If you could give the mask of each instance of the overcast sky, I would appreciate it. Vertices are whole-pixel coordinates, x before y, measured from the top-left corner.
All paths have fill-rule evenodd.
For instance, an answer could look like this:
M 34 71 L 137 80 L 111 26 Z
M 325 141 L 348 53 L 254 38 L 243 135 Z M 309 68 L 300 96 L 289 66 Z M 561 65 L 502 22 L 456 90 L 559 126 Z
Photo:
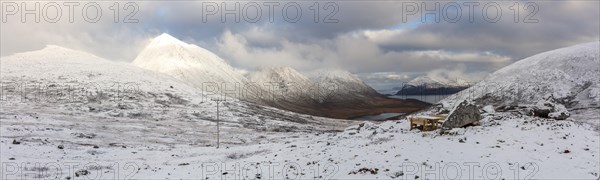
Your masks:
M 234 15 L 226 15 L 226 22 L 222 22 L 221 8 L 235 9 L 235 2 L 229 1 L 225 4 L 201 1 L 145 1 L 132 4 L 118 2 L 119 15 L 115 24 L 114 2 L 101 1 L 97 3 L 102 11 L 100 18 L 95 19 L 95 4 L 87 5 L 90 1 L 68 6 L 60 2 L 48 5 L 51 1 L 41 2 L 39 10 L 40 22 L 35 22 L 35 14 L 24 15 L 25 24 L 22 20 L 22 2 L 2 2 L 1 44 L 1 55 L 6 56 L 14 53 L 42 49 L 47 43 L 89 52 L 114 61 L 131 62 L 151 38 L 165 32 L 188 43 L 193 43 L 216 53 L 237 68 L 250 71 L 264 66 L 290 66 L 303 72 L 325 67 L 342 68 L 357 74 L 376 89 L 391 88 L 420 75 L 450 79 L 458 78 L 475 81 L 508 64 L 537 53 L 571 45 L 599 40 L 600 28 L 600 1 L 527 1 L 512 2 L 502 1 L 444 1 L 440 2 L 438 23 L 435 14 L 421 15 L 422 9 L 435 10 L 434 1 L 423 5 L 421 1 L 366 1 L 241 1 L 239 9 L 240 21 L 236 23 Z M 123 22 L 127 15 L 137 9 L 130 19 L 133 23 Z M 26 9 L 35 9 L 35 2 L 26 2 Z M 73 9 L 72 17 L 73 23 L 69 21 L 69 6 Z M 297 17 L 297 8 L 301 9 L 302 15 Z M 315 9 L 319 9 L 319 13 L 315 21 Z M 258 7 L 261 11 L 261 16 L 256 16 Z M 86 6 L 87 14 L 82 13 Z M 61 7 L 58 14 L 56 6 Z M 274 10 L 270 16 L 269 10 Z

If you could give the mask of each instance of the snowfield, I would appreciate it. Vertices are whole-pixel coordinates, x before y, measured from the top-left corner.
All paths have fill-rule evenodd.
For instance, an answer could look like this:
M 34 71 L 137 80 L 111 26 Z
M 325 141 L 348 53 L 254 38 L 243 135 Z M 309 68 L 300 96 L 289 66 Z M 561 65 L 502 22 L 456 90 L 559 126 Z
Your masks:
M 3 115 L 2 130 L 2 162 L 11 168 L 2 169 L 5 178 L 35 177 L 56 178 L 75 177 L 74 171 L 89 170 L 84 179 L 126 178 L 143 179 L 221 179 L 286 179 L 394 179 L 456 179 L 597 179 L 600 166 L 598 132 L 592 131 L 590 125 L 568 121 L 560 121 L 523 117 L 519 118 L 502 114 L 485 117 L 482 126 L 470 127 L 441 135 L 436 132 L 409 131 L 407 121 L 391 121 L 380 124 L 367 123 L 350 127 L 343 133 L 312 132 L 290 132 L 286 133 L 258 132 L 238 127 L 227 128 L 222 136 L 229 140 L 219 150 L 198 139 L 207 139 L 209 130 L 197 123 L 170 121 L 159 123 L 150 123 L 138 120 L 97 122 L 98 119 L 85 120 L 71 117 L 35 118 L 31 115 Z M 12 144 L 13 138 L 22 143 L 17 145 Z M 41 170 L 36 167 L 49 167 Z
M 598 114 L 593 101 L 583 98 L 579 99 L 591 106 L 566 106 L 572 114 L 566 121 L 524 115 L 517 111 L 496 111 L 496 105 L 481 107 L 483 113 L 480 125 L 454 129 L 447 132 L 410 130 L 406 119 L 373 123 L 324 118 L 299 114 L 205 93 L 180 79 L 127 64 L 108 61 L 93 55 L 55 46 L 50 46 L 41 50 L 0 58 L 1 95 L 0 120 L 0 179 L 231 179 L 600 179 L 600 136 L 597 125 L 589 122 L 598 121 Z M 597 47 L 598 42 L 575 47 L 585 51 L 558 51 L 574 59 L 587 57 L 592 66 L 599 60 L 590 47 Z M 594 68 L 578 67 L 587 69 L 569 71 L 577 74 L 563 73 L 561 77 L 570 76 L 573 83 L 564 86 L 586 84 L 586 80 L 575 75 L 594 75 Z M 216 149 L 218 124 L 220 147 Z M 597 93 L 597 88 L 581 91 Z M 444 105 L 456 103 L 449 98 Z M 553 92 L 541 91 L 540 96 Z M 492 83 L 493 78 L 482 82 Z M 349 78 L 349 82 L 359 82 Z M 217 121 L 217 102 L 219 117 Z M 546 85 L 552 82 L 541 82 Z

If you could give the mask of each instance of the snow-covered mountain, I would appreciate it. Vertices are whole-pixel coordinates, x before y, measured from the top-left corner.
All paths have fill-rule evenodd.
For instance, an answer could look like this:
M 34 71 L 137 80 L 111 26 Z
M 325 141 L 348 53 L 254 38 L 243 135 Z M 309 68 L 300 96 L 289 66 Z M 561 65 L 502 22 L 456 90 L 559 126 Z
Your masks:
M 347 71 L 336 69 L 321 69 L 310 72 L 306 76 L 290 67 L 278 67 L 274 68 L 264 68 L 249 74 L 247 76 L 250 82 L 261 85 L 262 88 L 270 92 L 274 92 L 275 96 L 281 97 L 284 96 L 299 96 L 303 98 L 317 98 L 320 96 L 342 96 L 351 97 L 355 96 L 364 97 L 369 97 L 375 95 L 374 90 L 355 75 Z
M 459 79 L 453 80 L 439 79 L 435 79 L 428 76 L 420 76 L 403 85 L 397 93 L 396 91 L 396 95 L 442 95 L 453 94 L 465 89 L 469 87 L 469 83 L 465 80 Z
M 156 120 L 164 120 L 174 117 L 191 118 L 196 117 L 204 120 L 213 121 L 209 115 L 216 114 L 216 103 L 212 101 L 222 96 L 202 91 L 183 80 L 178 79 L 166 74 L 140 68 L 128 63 L 121 63 L 107 60 L 91 54 L 57 46 L 50 45 L 40 50 L 15 54 L 10 56 L 0 58 L 0 73 L 2 89 L 0 96 L 3 104 L 2 110 L 11 110 L 9 106 L 4 106 L 6 101 L 16 100 L 24 102 L 10 105 L 23 106 L 17 109 L 30 111 L 30 107 L 41 106 L 39 111 L 47 111 L 49 107 L 53 113 L 58 111 L 84 115 L 92 115 L 103 117 L 129 117 Z M 268 107 L 256 103 L 243 101 L 233 98 L 226 98 L 224 103 L 226 107 L 220 108 L 225 113 L 220 116 L 229 120 L 227 121 L 243 124 L 250 121 L 254 121 L 254 116 L 261 116 L 262 122 L 251 126 L 258 125 L 262 127 L 268 126 L 271 121 L 284 121 L 308 123 L 319 121 L 332 121 L 328 119 L 299 114 Z M 309 83 L 309 79 L 290 68 L 274 68 L 270 70 L 264 70 L 268 77 L 290 82 L 300 82 L 304 86 Z M 270 122 L 263 122 L 264 118 L 268 118 Z M 288 123 L 279 122 L 280 126 Z
M 269 101 L 282 99 L 273 97 L 292 96 L 302 98 L 307 94 L 317 101 L 336 95 L 347 97 L 351 99 L 356 97 L 365 98 L 377 94 L 374 90 L 357 77 L 349 72 L 341 70 L 324 69 L 316 71 L 310 74 L 312 79 L 308 78 L 289 67 L 267 68 L 249 74 L 245 76 L 222 59 L 213 53 L 201 47 L 183 42 L 167 34 L 163 34 L 155 38 L 151 42 L 137 57 L 132 64 L 138 67 L 169 75 L 203 90 L 212 92 L 215 88 L 207 87 L 207 83 L 219 85 L 220 92 L 231 97 L 265 104 L 265 100 Z M 264 84 L 273 81 L 279 84 L 274 88 Z M 300 89 L 292 87 L 297 85 Z M 309 86 L 309 81 L 314 86 Z
M 426 107 L 425 103 L 392 99 L 386 98 L 377 93 L 367 85 L 354 75 L 346 71 L 340 70 L 322 69 L 308 73 L 310 78 L 289 67 L 279 67 L 277 68 L 266 68 L 253 72 L 248 75 L 249 80 L 254 84 L 259 84 L 267 92 L 268 96 L 262 96 L 262 103 L 274 107 L 291 111 L 296 112 L 320 116 L 342 118 L 350 118 L 360 116 L 363 114 L 383 111 L 388 112 L 411 112 Z
M 600 108 L 600 77 L 599 42 L 591 42 L 541 53 L 518 61 L 493 73 L 483 80 L 468 89 L 444 99 L 440 102 L 446 108 L 451 109 L 464 100 L 474 101 L 481 106 L 491 105 L 498 110 L 509 110 L 521 107 L 534 106 L 534 110 L 544 109 L 544 107 L 561 110 L 565 108 L 571 111 L 577 110 L 596 109 Z
M 17 111 L 45 114 L 52 116 L 59 114 L 73 114 L 82 117 L 108 119 L 141 119 L 149 121 L 169 121 L 185 119 L 192 119 L 200 124 L 213 124 L 216 111 L 216 104 L 213 100 L 222 97 L 211 93 L 203 92 L 183 81 L 164 74 L 139 68 L 128 63 L 119 63 L 107 60 L 87 53 L 56 46 L 49 46 L 41 50 L 16 54 L 11 56 L 0 58 L 0 75 L 2 84 L 6 91 L 2 91 L 2 113 Z M 247 123 L 255 123 L 262 118 L 268 117 L 266 121 L 255 124 L 264 127 L 274 123 L 278 126 L 301 121 L 308 123 L 315 120 L 323 119 L 262 106 L 232 98 L 225 98 L 221 110 L 221 117 L 238 126 Z M 8 101 L 20 103 L 4 103 Z M 297 127 L 305 125 L 293 125 Z
M 310 79 L 305 76 L 294 69 L 290 67 L 276 67 L 272 68 L 265 68 L 249 73 L 247 76 L 250 82 L 259 86 L 269 94 L 264 98 L 273 98 L 273 100 L 282 99 L 291 99 L 298 100 L 310 98 L 310 91 L 313 84 Z
M 350 99 L 357 98 L 366 98 L 379 95 L 373 88 L 368 85 L 355 75 L 347 71 L 339 69 L 318 69 L 309 73 L 308 76 L 320 89 L 320 94 L 324 97 L 342 97 Z
M 236 90 L 234 94 L 229 93 L 225 93 L 226 95 L 240 97 L 242 88 L 247 81 L 245 77 L 226 62 L 215 54 L 201 47 L 183 42 L 175 38 L 168 34 L 161 34 L 153 39 L 137 57 L 133 62 L 135 66 L 169 75 L 190 84 L 195 87 L 200 88 L 206 91 L 212 91 L 215 89 L 207 86 L 210 84 L 219 86 L 218 90 L 232 92 L 232 90 Z

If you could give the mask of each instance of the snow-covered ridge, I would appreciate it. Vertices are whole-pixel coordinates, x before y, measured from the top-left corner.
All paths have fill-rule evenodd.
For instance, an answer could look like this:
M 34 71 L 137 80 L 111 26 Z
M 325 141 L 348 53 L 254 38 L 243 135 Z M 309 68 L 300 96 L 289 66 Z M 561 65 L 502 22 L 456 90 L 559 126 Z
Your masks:
M 599 89 L 600 68 L 599 51 L 600 42 L 591 42 L 541 53 L 521 60 L 503 68 L 491 74 L 485 79 L 476 84 L 470 88 L 447 98 L 440 102 L 447 107 L 453 107 L 464 100 L 476 100 L 482 105 L 491 104 L 497 106 L 502 106 L 531 105 L 536 104 L 540 101 L 549 101 L 562 104 L 570 109 L 585 108 L 596 108 L 600 107 L 599 102 L 600 98 Z
M 265 68 L 249 73 L 247 76 L 250 82 L 259 86 L 269 92 L 273 93 L 276 97 L 293 96 L 307 96 L 309 92 L 308 91 L 314 84 L 305 76 L 294 69 L 290 67 L 275 67 L 273 68 Z
M 317 69 L 307 74 L 310 79 L 315 83 L 323 86 L 327 86 L 331 87 L 331 93 L 342 95 L 355 94 L 361 96 L 378 94 L 377 92 L 355 75 L 347 71 L 339 69 Z
M 259 83 L 262 82 L 269 82 L 268 80 L 280 81 L 291 82 L 310 82 L 310 80 L 305 76 L 294 69 L 290 67 L 275 67 L 271 68 L 266 68 L 260 69 L 249 74 L 248 73 L 248 77 L 250 81 Z
M 316 81 L 330 80 L 350 82 L 353 83 L 363 83 L 361 79 L 357 76 L 353 74 L 348 71 L 339 69 L 335 69 L 331 68 L 333 69 L 318 69 L 308 73 L 308 76 L 312 79 Z

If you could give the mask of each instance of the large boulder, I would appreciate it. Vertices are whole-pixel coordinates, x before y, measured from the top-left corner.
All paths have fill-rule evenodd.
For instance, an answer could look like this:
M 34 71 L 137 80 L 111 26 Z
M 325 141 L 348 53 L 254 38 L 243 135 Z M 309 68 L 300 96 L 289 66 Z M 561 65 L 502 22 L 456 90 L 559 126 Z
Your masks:
M 570 115 L 569 111 L 567 109 L 564 105 L 557 103 L 555 103 L 551 101 L 543 100 L 544 101 L 540 101 L 533 106 L 533 116 L 535 116 L 545 118 L 549 118 L 557 120 L 562 120 L 566 119 L 571 116 Z
M 451 111 L 447 118 L 443 123 L 442 126 L 442 130 L 449 130 L 453 128 L 459 128 L 463 127 L 467 125 L 473 124 L 477 122 L 481 119 L 481 116 L 479 110 L 475 104 L 467 101 L 462 101 L 459 105 L 455 107 L 455 109 Z

